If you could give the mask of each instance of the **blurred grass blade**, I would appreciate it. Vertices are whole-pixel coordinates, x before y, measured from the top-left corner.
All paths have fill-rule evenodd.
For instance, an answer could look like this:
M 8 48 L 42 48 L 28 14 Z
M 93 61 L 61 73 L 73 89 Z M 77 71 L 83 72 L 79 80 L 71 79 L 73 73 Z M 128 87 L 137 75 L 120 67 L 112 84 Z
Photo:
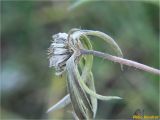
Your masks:
M 83 4 L 91 0 L 76 0 L 76 2 L 75 2 L 68 7 L 69 12 L 70 11 L 73 10 Z
M 63 98 L 57 103 L 51 107 L 47 110 L 47 113 L 53 111 L 60 109 L 66 106 L 70 103 L 71 103 L 70 96 L 69 94 L 67 95 Z

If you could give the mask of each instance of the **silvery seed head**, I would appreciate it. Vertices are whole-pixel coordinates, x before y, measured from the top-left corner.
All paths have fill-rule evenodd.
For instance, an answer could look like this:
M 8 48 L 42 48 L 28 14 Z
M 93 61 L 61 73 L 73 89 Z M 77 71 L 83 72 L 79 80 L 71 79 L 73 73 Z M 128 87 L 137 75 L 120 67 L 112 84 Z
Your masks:
M 66 62 L 70 57 L 72 55 L 72 51 L 73 50 L 69 49 L 69 46 L 67 40 L 68 34 L 64 33 L 59 33 L 57 34 L 56 34 L 52 36 L 53 40 L 53 41 L 50 46 L 48 52 L 49 50 L 49 67 L 53 67 L 51 66 L 55 67 L 56 73 L 56 75 L 60 75 L 65 71 L 66 67 Z

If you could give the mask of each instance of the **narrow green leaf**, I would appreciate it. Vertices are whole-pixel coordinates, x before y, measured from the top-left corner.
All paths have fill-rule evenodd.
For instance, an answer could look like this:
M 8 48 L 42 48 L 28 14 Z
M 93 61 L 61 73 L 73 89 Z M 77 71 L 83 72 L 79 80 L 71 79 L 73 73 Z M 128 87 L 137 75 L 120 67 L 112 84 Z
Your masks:
M 82 33 L 83 31 L 85 35 L 89 35 L 96 36 L 102 39 L 106 42 L 112 47 L 119 57 L 123 57 L 123 55 L 121 50 L 118 45 L 113 38 L 112 38 L 108 35 L 102 32 L 98 31 L 86 30 L 82 30 Z
M 87 55 L 89 56 L 82 56 L 84 59 L 85 63 L 84 68 L 83 68 L 81 77 L 83 81 L 87 84 L 88 84 L 88 87 L 95 92 L 96 92 L 96 89 L 95 88 L 93 76 L 91 70 L 93 62 L 93 56 L 91 55 Z M 83 45 L 86 49 L 88 49 L 92 50 L 92 45 L 89 38 L 85 35 L 81 36 L 81 41 Z M 97 98 L 96 98 L 92 96 L 90 96 L 90 98 L 91 102 L 94 115 L 94 117 L 95 117 L 97 109 Z
M 95 85 L 94 84 L 94 80 L 92 72 L 90 72 L 87 80 L 88 87 L 96 93 Z M 90 96 L 92 106 L 93 110 L 94 116 L 95 117 L 97 109 L 97 104 L 98 106 L 97 99 L 97 98 L 93 96 Z
M 79 80 L 80 84 L 85 91 L 92 96 L 97 98 L 98 99 L 102 100 L 106 100 L 119 99 L 123 99 L 121 97 L 115 96 L 104 96 L 100 95 L 89 89 L 85 83 L 83 82 L 85 81 Z
M 57 103 L 51 107 L 47 110 L 47 113 L 53 111 L 60 109 L 66 106 L 71 103 L 70 96 L 69 94 L 67 95 L 63 98 Z
M 93 118 L 93 112 L 91 106 L 91 105 L 87 96 L 85 92 L 81 86 L 80 87 L 79 81 L 79 77 L 77 75 L 76 71 L 77 67 L 75 67 L 75 58 L 76 54 L 72 55 L 68 61 L 67 60 L 66 66 L 68 74 L 68 78 L 70 79 L 67 80 L 69 93 L 70 93 L 70 97 L 72 102 L 72 105 L 76 114 L 79 117 L 77 118 L 84 119 L 89 119 Z
M 117 54 L 119 57 L 123 57 L 123 54 L 120 48 L 113 38 L 112 38 L 108 35 L 104 33 L 99 31 L 86 30 L 82 30 L 80 31 L 84 32 L 85 35 L 90 35 L 98 37 L 102 39 L 112 47 L 110 48 L 114 48 L 113 49 Z M 121 63 L 121 68 L 123 71 L 123 66 Z

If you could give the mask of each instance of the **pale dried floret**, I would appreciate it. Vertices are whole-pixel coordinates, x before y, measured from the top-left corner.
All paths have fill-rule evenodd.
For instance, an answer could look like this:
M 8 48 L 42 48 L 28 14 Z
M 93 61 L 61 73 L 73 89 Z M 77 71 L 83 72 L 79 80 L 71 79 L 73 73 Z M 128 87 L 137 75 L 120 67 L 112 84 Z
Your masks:
M 69 48 L 67 40 L 68 34 L 64 33 L 59 33 L 57 34 L 56 34 L 52 36 L 53 40 L 53 42 L 52 42 L 50 47 L 49 48 L 49 67 L 53 67 L 51 66 L 55 67 L 56 73 L 56 75 L 60 75 L 65 71 L 66 67 L 66 62 L 69 58 L 71 56 L 72 52 Z

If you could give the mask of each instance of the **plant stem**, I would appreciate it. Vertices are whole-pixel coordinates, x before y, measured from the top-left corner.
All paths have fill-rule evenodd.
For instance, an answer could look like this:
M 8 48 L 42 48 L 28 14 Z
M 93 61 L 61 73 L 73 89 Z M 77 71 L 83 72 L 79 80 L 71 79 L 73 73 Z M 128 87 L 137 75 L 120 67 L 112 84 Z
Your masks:
M 136 67 L 135 68 L 143 70 L 147 72 L 155 74 L 160 75 L 160 70 L 156 69 L 140 63 L 126 59 L 115 56 L 101 52 L 92 50 L 81 49 L 80 51 L 82 55 L 85 54 L 91 54 L 95 56 L 103 58 L 111 61 L 119 63 L 125 65 L 132 67 Z

